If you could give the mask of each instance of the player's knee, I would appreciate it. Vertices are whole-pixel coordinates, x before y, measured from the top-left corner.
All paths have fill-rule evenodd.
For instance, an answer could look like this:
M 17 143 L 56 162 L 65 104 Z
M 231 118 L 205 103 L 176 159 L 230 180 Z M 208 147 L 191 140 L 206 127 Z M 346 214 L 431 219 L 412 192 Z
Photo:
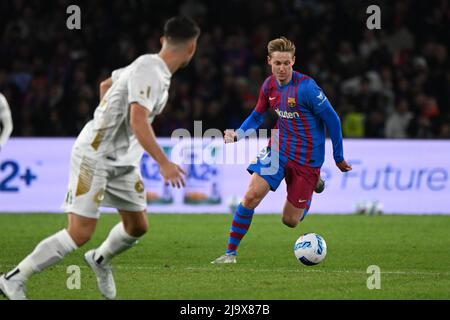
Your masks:
M 79 248 L 91 240 L 94 230 L 90 228 L 86 228 L 69 226 L 67 230 L 72 239 Z
M 148 229 L 148 227 L 146 226 L 141 226 L 134 228 L 131 235 L 134 237 L 138 238 L 143 236 L 147 233 Z
M 300 221 L 299 219 L 296 219 L 292 217 L 288 216 L 283 216 L 282 219 L 283 224 L 290 228 L 296 228 L 298 225 Z
M 71 236 L 73 240 L 79 248 L 80 247 L 82 246 L 91 240 L 92 236 L 92 232 L 84 231 L 79 231 L 72 235 Z
M 143 222 L 138 224 L 133 225 L 129 225 L 125 227 L 126 233 L 133 237 L 134 237 L 138 238 L 143 236 L 147 233 L 149 228 L 147 222 Z
M 80 247 L 90 241 L 94 233 L 96 228 L 96 224 L 97 220 L 93 219 L 86 218 L 73 214 L 69 215 L 69 223 L 67 229 L 69 234 L 78 247 Z

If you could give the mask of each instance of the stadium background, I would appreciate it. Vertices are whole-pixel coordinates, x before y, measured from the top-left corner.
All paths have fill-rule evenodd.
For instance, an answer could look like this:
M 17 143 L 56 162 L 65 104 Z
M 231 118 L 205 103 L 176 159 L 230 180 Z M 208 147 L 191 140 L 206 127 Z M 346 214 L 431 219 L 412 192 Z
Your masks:
M 7 0 L 0 3 L 0 89 L 11 103 L 15 128 L 13 136 L 20 137 L 52 136 L 76 136 L 90 118 L 98 102 L 98 84 L 115 69 L 128 64 L 141 54 L 159 51 L 159 40 L 164 20 L 179 13 L 193 17 L 203 29 L 198 52 L 192 64 L 174 77 L 169 102 L 165 112 L 155 122 L 156 134 L 169 137 L 175 128 L 192 128 L 194 120 L 203 120 L 203 128 L 237 128 L 254 107 L 260 87 L 269 72 L 266 65 L 266 45 L 270 39 L 284 35 L 297 44 L 297 62 L 294 69 L 313 76 L 323 88 L 343 121 L 344 137 L 367 138 L 450 138 L 450 73 L 448 52 L 450 5 L 448 0 L 425 1 L 313 1 L 309 0 L 245 1 L 143 1 L 57 1 Z M 66 8 L 72 4 L 79 4 L 82 14 L 82 30 L 69 31 L 66 27 Z M 371 4 L 380 5 L 382 15 L 381 30 L 368 30 L 366 8 Z M 266 127 L 273 125 L 269 120 Z

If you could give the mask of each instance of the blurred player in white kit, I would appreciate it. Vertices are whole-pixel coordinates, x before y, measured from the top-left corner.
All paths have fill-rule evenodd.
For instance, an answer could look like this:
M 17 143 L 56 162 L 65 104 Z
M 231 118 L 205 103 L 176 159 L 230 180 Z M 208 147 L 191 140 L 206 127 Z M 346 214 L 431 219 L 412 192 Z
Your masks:
M 9 138 L 11 134 L 13 129 L 13 125 L 10 108 L 8 103 L 4 95 L 0 93 L 0 124 L 2 128 L 0 132 L 0 152 L 2 151 L 1 150 L 4 146 Z
M 174 17 L 167 21 L 164 28 L 164 34 L 161 38 L 162 48 L 158 54 L 148 54 L 140 57 L 127 67 L 114 71 L 112 77 L 102 82 L 100 90 L 101 101 L 94 114 L 94 119 L 87 124 L 80 134 L 72 150 L 69 189 L 63 207 L 68 214 L 68 227 L 45 239 L 16 267 L 0 278 L 0 290 L 8 299 L 26 299 L 25 285 L 30 276 L 60 262 L 66 255 L 82 246 L 91 239 L 100 216 L 99 207 L 109 207 L 116 208 L 120 214 L 122 221 L 113 228 L 108 237 L 97 249 L 88 251 L 85 255 L 85 260 L 97 276 L 98 287 L 103 296 L 110 300 L 116 298 L 116 289 L 111 266 L 111 259 L 134 245 L 148 230 L 147 207 L 144 186 L 138 166 L 145 150 L 159 163 L 165 181 L 178 188 L 184 186 L 184 172 L 178 165 L 171 162 L 158 144 L 151 125 L 155 117 L 163 111 L 168 99 L 168 91 L 172 75 L 179 69 L 188 65 L 196 51 L 200 28 L 191 20 L 184 17 Z

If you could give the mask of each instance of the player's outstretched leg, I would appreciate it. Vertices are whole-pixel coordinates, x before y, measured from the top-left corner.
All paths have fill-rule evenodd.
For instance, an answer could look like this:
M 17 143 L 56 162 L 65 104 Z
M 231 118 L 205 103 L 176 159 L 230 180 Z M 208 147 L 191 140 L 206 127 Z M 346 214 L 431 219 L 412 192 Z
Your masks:
M 293 162 L 290 162 L 287 167 L 286 172 L 287 196 L 283 212 L 283 216 L 282 220 L 285 225 L 291 228 L 295 228 L 307 215 L 312 201 L 313 193 L 322 185 L 324 188 L 324 182 L 320 175 L 320 168 L 315 168 L 299 165 Z
M 69 217 L 69 228 L 62 230 L 40 242 L 36 247 L 33 252 L 18 264 L 18 266 L 6 274 L 0 277 L 0 290 L 9 300 L 23 300 L 27 299 L 26 292 L 26 282 L 32 275 L 52 266 L 58 263 L 67 255 L 89 241 L 96 227 L 96 220 L 70 214 Z
M 254 213 L 254 209 L 248 209 L 241 203 L 238 207 L 236 212 L 234 216 L 230 232 L 228 246 L 225 255 L 218 258 L 211 263 L 215 264 L 219 264 L 236 263 L 236 257 L 238 248 L 241 241 L 245 235 L 247 233 L 252 221 Z
M 255 209 L 270 190 L 270 187 L 266 180 L 256 173 L 254 172 L 250 185 L 243 202 L 239 205 L 235 214 L 233 220 L 230 232 L 228 246 L 225 254 L 210 263 L 218 264 L 237 263 L 236 259 L 237 251 L 241 241 L 248 231 L 252 221 Z
M 97 249 L 88 251 L 85 255 L 85 260 L 94 272 L 96 274 L 98 287 L 103 296 L 108 299 L 115 299 L 116 295 L 116 287 L 113 275 L 111 260 L 119 254 L 131 248 L 137 243 L 139 238 L 143 236 L 148 231 L 148 222 L 146 212 L 132 212 L 120 211 L 123 220 L 111 230 L 106 240 Z
M 288 201 L 286 201 L 285 204 L 283 212 L 282 221 L 285 225 L 291 228 L 295 228 L 302 221 L 303 221 L 307 214 L 309 209 L 309 204 L 305 209 L 301 209 L 294 206 Z

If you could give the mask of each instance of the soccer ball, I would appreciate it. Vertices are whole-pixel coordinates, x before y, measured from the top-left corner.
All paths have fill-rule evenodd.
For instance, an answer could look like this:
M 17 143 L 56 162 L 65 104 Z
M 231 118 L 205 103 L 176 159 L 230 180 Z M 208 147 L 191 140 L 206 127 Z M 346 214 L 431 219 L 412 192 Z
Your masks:
M 313 233 L 308 233 L 299 237 L 295 244 L 294 249 L 294 253 L 297 259 L 303 264 L 308 266 L 317 265 L 325 259 L 327 252 L 327 246 L 325 241 L 323 237 L 317 234 Z

